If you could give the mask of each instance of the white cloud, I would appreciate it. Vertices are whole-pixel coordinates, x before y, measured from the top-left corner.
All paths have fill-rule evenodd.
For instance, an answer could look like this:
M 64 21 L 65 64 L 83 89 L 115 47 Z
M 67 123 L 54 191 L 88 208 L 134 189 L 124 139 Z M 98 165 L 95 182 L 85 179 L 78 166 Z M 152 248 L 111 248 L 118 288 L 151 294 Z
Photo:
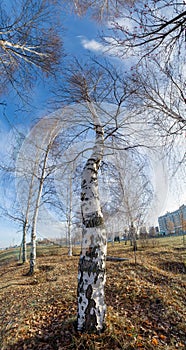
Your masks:
M 88 39 L 84 37 L 80 37 L 81 39 L 81 43 L 84 49 L 85 49 L 96 52 L 105 53 L 110 56 L 120 56 L 123 50 L 121 49 L 123 48 L 118 47 L 117 42 L 114 38 L 109 37 L 105 37 L 107 44 L 104 45 L 100 43 L 94 39 L 88 40 Z
M 135 64 L 136 59 L 131 50 L 128 50 L 127 55 L 126 52 L 124 57 L 123 46 L 119 46 L 117 40 L 111 37 L 105 37 L 105 44 L 100 43 L 94 39 L 90 39 L 90 40 L 84 37 L 80 36 L 81 44 L 83 48 L 89 50 L 93 52 L 104 54 L 111 57 L 120 59 L 124 60 L 125 58 L 125 65 L 128 65 L 129 68 Z
M 81 36 L 81 43 L 84 48 L 92 51 L 100 52 L 104 52 L 106 48 L 105 47 L 105 46 L 101 44 L 97 41 L 93 39 L 89 40 L 85 38 L 82 38 Z

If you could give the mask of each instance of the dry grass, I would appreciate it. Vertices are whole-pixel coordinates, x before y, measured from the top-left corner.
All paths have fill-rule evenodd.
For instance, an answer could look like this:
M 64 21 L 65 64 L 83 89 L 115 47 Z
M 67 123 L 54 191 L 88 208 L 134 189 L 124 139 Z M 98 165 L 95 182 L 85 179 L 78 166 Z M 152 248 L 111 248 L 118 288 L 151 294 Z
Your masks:
M 38 270 L 34 277 L 25 276 L 29 265 L 21 265 L 10 252 L 0 252 L 0 350 L 35 349 L 48 349 L 105 350 L 124 349 L 128 350 L 151 349 L 173 350 L 186 348 L 186 298 L 185 294 L 186 280 L 186 251 L 182 244 L 182 237 L 146 241 L 141 243 L 137 252 L 137 261 L 136 265 L 131 247 L 122 243 L 108 246 L 108 254 L 120 257 L 127 257 L 130 261 L 114 262 L 107 261 L 107 282 L 105 290 L 107 305 L 107 311 L 106 330 L 100 335 L 77 334 L 74 325 L 76 318 L 76 297 L 77 277 L 78 251 L 76 256 L 68 257 L 66 248 L 50 248 L 41 250 L 38 259 Z

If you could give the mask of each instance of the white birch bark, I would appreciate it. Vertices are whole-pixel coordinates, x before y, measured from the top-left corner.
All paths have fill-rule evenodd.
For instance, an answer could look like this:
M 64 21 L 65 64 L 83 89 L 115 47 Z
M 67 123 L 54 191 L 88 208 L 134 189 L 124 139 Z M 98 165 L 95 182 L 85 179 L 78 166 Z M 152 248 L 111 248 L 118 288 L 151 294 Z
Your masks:
M 24 264 L 27 260 L 27 248 L 26 241 L 28 229 L 28 227 L 30 219 L 30 213 L 32 205 L 32 201 L 34 190 L 35 180 L 37 171 L 39 164 L 39 158 L 41 150 L 39 148 L 36 148 L 36 152 L 34 163 L 33 165 L 32 161 L 30 167 L 28 167 L 27 160 L 24 153 L 20 152 L 19 156 L 17 160 L 17 172 L 18 176 L 24 177 L 24 182 L 29 183 L 28 196 L 25 201 L 24 195 L 22 198 L 22 193 L 26 192 L 24 188 L 21 187 L 21 191 L 19 191 L 20 200 L 21 204 L 23 207 L 23 213 L 24 217 L 23 226 L 22 247 L 22 261 Z M 18 183 L 22 182 L 20 179 Z M 30 177 L 31 175 L 31 179 L 29 179 Z
M 98 186 L 98 170 L 103 156 L 104 140 L 104 135 L 102 126 L 96 113 L 91 104 L 88 105 L 91 113 L 95 128 L 96 136 L 95 145 L 93 151 L 84 168 L 82 176 L 82 182 L 81 205 L 83 229 L 82 236 L 82 249 L 79 262 L 78 279 L 78 305 L 77 328 L 78 331 L 89 332 L 99 332 L 103 330 L 106 311 L 106 306 L 104 298 L 104 288 L 106 277 L 106 270 L 105 272 L 107 245 L 106 232 L 104 225 L 104 222 L 100 204 Z
M 29 273 L 30 275 L 34 274 L 36 266 L 36 229 L 40 203 L 43 187 L 46 170 L 46 166 L 48 157 L 49 149 L 50 151 L 50 146 L 47 146 L 47 149 L 45 154 L 44 159 L 41 176 L 36 200 L 35 205 L 32 222 L 31 235 L 31 242 L 30 261 L 30 268 Z
M 36 233 L 37 221 L 43 187 L 43 183 L 45 179 L 47 169 L 46 167 L 49 153 L 54 140 L 63 126 L 66 127 L 70 118 L 74 111 L 69 108 L 68 111 L 68 120 L 63 119 L 63 110 L 56 112 L 49 117 L 43 118 L 32 130 L 25 140 L 20 150 L 16 165 L 17 183 L 17 190 L 18 196 L 24 215 L 24 220 L 31 223 L 31 243 L 30 266 L 30 274 L 34 273 L 36 262 Z M 41 173 L 38 179 L 39 170 L 41 167 Z M 25 181 L 22 186 L 22 176 Z M 27 223 L 24 231 L 26 232 L 26 228 L 29 228 Z M 26 198 L 26 212 L 25 209 L 25 196 Z M 26 235 L 25 240 L 26 242 Z
M 39 180 L 39 185 L 35 204 L 32 222 L 31 235 L 31 241 L 30 262 L 30 269 L 28 274 L 30 275 L 34 274 L 36 266 L 36 233 L 37 221 L 38 217 L 41 198 L 43 189 L 44 181 L 45 181 L 46 169 L 49 153 L 54 140 L 58 132 L 59 125 L 58 124 L 58 120 L 54 120 L 54 124 L 52 124 L 52 129 L 49 133 L 49 138 L 45 152 L 43 162 L 40 179 Z
M 69 206 L 67 216 L 67 222 L 68 238 L 68 256 L 72 256 L 73 255 L 72 252 L 72 237 L 71 233 L 72 219 L 72 179 L 70 176 L 70 181 L 69 186 L 70 184 L 69 191 L 69 198 L 68 202 Z
M 27 244 L 26 240 L 28 225 L 28 221 L 26 218 L 23 225 L 23 231 L 22 246 L 22 261 L 23 263 L 27 262 Z
M 26 240 L 28 228 L 28 221 L 30 209 L 32 196 L 33 194 L 33 188 L 34 178 L 35 174 L 33 173 L 31 176 L 31 180 L 29 188 L 29 192 L 27 204 L 26 210 L 24 223 L 23 226 L 23 230 L 22 247 L 23 248 L 22 255 L 22 261 L 24 264 L 27 260 L 27 244 Z M 34 167 L 34 171 L 36 168 L 37 162 L 36 162 Z

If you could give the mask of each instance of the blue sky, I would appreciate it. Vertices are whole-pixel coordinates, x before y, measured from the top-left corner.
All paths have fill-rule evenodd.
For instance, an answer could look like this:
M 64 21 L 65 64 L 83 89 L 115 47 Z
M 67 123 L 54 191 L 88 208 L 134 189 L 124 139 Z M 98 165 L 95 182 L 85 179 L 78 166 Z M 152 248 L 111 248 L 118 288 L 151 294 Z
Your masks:
M 38 117 L 43 116 L 48 113 L 46 106 L 46 103 L 49 95 L 48 91 L 47 80 L 43 85 L 43 81 L 39 81 L 32 91 L 31 102 L 31 106 L 26 107 L 27 111 L 24 113 L 19 111 L 17 101 L 17 97 L 14 91 L 10 91 L 7 95 L 1 96 L 1 102 L 6 102 L 6 107 L 0 105 L 0 112 L 1 116 L 0 121 L 0 154 L 1 162 L 6 160 L 11 151 L 12 147 L 11 143 L 15 136 L 12 128 L 13 124 L 21 133 L 28 134 L 30 127 Z M 85 18 L 79 18 L 73 14 L 64 16 L 64 23 L 65 31 L 63 35 L 64 45 L 65 50 L 69 56 L 76 56 L 84 60 L 89 53 L 89 40 L 92 52 L 96 52 L 96 42 L 92 41 L 96 39 L 97 31 L 100 28 L 98 24 Z M 11 245 L 20 244 L 22 235 L 21 228 L 16 223 L 5 217 L 0 217 L 0 249 Z M 54 236 L 60 237 L 64 228 L 53 220 L 52 216 L 47 219 L 47 228 L 50 224 Z M 40 237 L 47 236 L 47 231 L 45 225 L 43 223 L 39 223 L 38 231 L 41 231 Z M 5 184 L 1 184 L 0 189 L 0 202 L 3 207 L 6 201 L 4 197 L 4 188 Z M 47 218 L 48 213 L 46 215 Z
M 36 87 L 34 87 L 32 95 L 32 106 L 27 108 L 27 112 L 23 113 L 17 110 L 17 104 L 16 97 L 14 92 L 10 92 L 8 96 L 2 96 L 1 101 L 7 101 L 6 116 L 4 114 L 4 110 L 3 106 L 0 106 L 1 119 L 0 120 L 0 154 L 1 160 L 6 157 L 11 150 L 11 142 L 14 138 L 14 134 L 11 125 L 8 121 L 12 121 L 21 132 L 28 133 L 30 127 L 37 118 L 48 113 L 46 106 L 46 102 L 48 97 L 48 88 L 46 83 L 39 82 Z M 65 16 L 64 25 L 66 29 L 64 33 L 64 48 L 70 56 L 76 56 L 81 59 L 85 60 L 89 53 L 94 54 L 102 54 L 103 47 L 98 41 L 98 30 L 102 30 L 100 26 L 94 22 L 86 18 L 79 18 L 74 15 Z M 164 174 L 162 172 L 162 166 L 155 173 L 157 178 L 161 178 L 161 182 L 157 187 L 158 194 L 161 198 L 161 211 L 160 208 L 156 211 L 157 216 L 168 210 L 173 210 L 183 204 L 184 198 L 182 189 L 179 189 L 179 195 L 177 194 L 179 186 L 178 185 L 179 180 L 174 182 L 173 191 L 167 188 L 166 183 L 168 176 L 166 169 Z M 19 226 L 9 220 L 2 217 L 0 220 L 0 248 L 16 244 L 20 244 L 22 233 Z M 54 236 L 60 237 L 61 233 L 64 229 L 62 224 L 57 222 L 49 215 L 45 213 L 47 218 L 47 228 L 51 225 L 50 232 L 52 231 Z M 46 224 L 42 223 L 39 223 L 39 232 L 41 236 L 51 238 L 51 236 L 46 229 Z M 1 203 L 3 205 L 4 202 L 2 184 L 0 189 Z M 163 176 L 166 178 L 163 180 Z M 164 180 L 166 182 L 162 184 Z
M 95 42 L 98 35 L 98 30 L 102 28 L 100 27 L 98 23 L 92 21 L 87 18 L 83 17 L 77 17 L 76 15 L 72 14 L 71 16 L 69 15 L 64 18 L 64 24 L 65 28 L 68 28 L 66 32 L 65 34 L 64 32 L 64 44 L 66 48 L 67 52 L 71 53 L 73 55 L 80 56 L 87 55 L 87 49 L 83 47 L 85 46 L 84 45 L 88 44 L 89 41 L 95 40 Z M 96 44 L 94 48 L 96 49 Z

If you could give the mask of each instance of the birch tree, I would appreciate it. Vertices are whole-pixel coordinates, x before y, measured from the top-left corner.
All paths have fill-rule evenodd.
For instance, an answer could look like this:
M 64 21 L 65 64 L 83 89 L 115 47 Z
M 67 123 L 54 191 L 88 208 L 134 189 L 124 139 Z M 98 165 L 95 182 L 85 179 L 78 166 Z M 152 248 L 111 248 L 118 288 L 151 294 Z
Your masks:
M 94 20 L 102 21 L 109 18 L 111 16 L 117 16 L 121 11 L 124 7 L 126 5 L 131 5 L 135 2 L 132 0 L 97 0 L 93 1 L 89 0 L 88 1 L 80 0 L 73 0 L 70 2 L 76 13 L 81 16 L 86 14 L 85 13 L 91 10 L 91 14 Z
M 138 54 L 140 58 L 147 57 L 159 54 L 165 62 L 170 62 L 175 55 L 179 59 L 184 52 L 184 40 L 186 24 L 186 19 L 185 2 L 183 1 L 179 2 L 163 0 L 159 1 L 154 1 L 148 0 L 146 1 L 135 1 L 132 5 L 125 8 L 125 12 L 121 11 L 119 13 L 118 18 L 114 18 L 111 25 L 113 29 L 114 36 L 112 36 L 112 44 L 122 50 L 119 50 L 121 56 L 134 54 L 134 55 Z
M 20 207 L 18 203 L 16 202 L 15 198 L 11 198 L 11 208 L 9 208 L 9 205 L 4 205 L 0 207 L 2 217 L 7 218 L 12 221 L 15 222 L 22 231 L 22 239 L 20 249 L 20 253 L 19 258 L 22 263 L 25 263 L 27 260 L 27 252 L 26 237 L 28 232 L 27 228 L 28 228 L 27 222 L 24 215 L 20 209 Z M 3 193 L 6 197 L 6 201 L 7 199 L 10 200 L 7 197 L 7 191 Z M 12 185 L 9 181 L 8 183 L 10 187 Z
M 24 218 L 22 228 L 23 233 L 22 236 L 22 261 L 24 264 L 27 260 L 27 240 L 28 230 L 31 225 L 31 212 L 32 214 L 35 198 L 35 192 L 36 190 L 35 183 L 37 171 L 39 164 L 39 155 L 41 150 L 38 147 L 37 151 L 36 156 L 33 164 L 33 158 L 27 158 L 28 159 L 23 158 L 21 150 L 18 156 L 17 161 L 16 168 L 17 188 L 22 188 L 18 190 L 18 193 L 21 193 L 21 198 L 19 198 L 19 205 L 21 205 L 23 218 Z M 28 171 L 27 162 L 32 163 L 30 171 Z M 30 145 L 32 150 L 29 154 L 33 151 L 32 145 Z M 24 148 L 24 142 L 23 145 Z M 28 153 L 27 156 L 28 157 Z
M 37 226 L 37 222 L 39 211 L 40 204 L 43 187 L 46 174 L 46 170 L 48 157 L 51 146 L 53 141 L 53 137 L 52 137 L 48 144 L 44 153 L 43 164 L 42 163 L 41 174 L 39 178 L 38 177 L 39 183 L 39 185 L 36 197 L 36 200 L 34 204 L 33 216 L 31 226 L 31 243 L 30 260 L 30 264 L 29 275 L 33 275 L 35 271 L 36 265 L 36 238 Z
M 120 204 L 119 211 L 125 218 L 125 223 L 128 227 L 135 222 L 137 227 L 144 222 L 151 204 L 153 197 L 153 186 L 151 182 L 151 166 L 149 157 L 145 154 L 145 150 L 141 150 L 137 153 L 132 150 L 134 149 L 130 149 L 127 151 L 120 151 L 114 154 L 113 163 L 117 172 L 116 182 L 118 183 L 119 190 L 118 195 L 120 199 Z
M 24 264 L 27 260 L 27 237 L 29 225 L 29 217 L 31 204 L 33 193 L 33 188 L 34 174 L 32 174 L 31 182 L 29 186 L 29 191 L 27 200 L 25 203 L 26 209 L 23 223 L 23 227 L 22 244 L 22 261 Z
M 74 223 L 75 213 L 77 206 L 78 199 L 74 192 L 73 183 L 74 177 L 74 173 L 73 169 L 75 163 L 69 163 L 66 167 L 66 163 L 64 172 L 64 165 L 63 163 L 56 172 L 55 177 L 55 184 L 58 200 L 57 198 L 57 202 L 55 198 L 52 200 L 55 202 L 54 206 L 58 213 L 59 217 L 64 216 L 64 220 L 66 224 L 66 238 L 68 249 L 68 255 L 71 256 L 73 255 L 72 234 Z
M 77 327 L 78 331 L 94 332 L 102 330 L 105 321 L 106 307 L 104 297 L 105 271 L 107 244 L 106 233 L 103 216 L 101 208 L 98 187 L 98 171 L 103 157 L 104 145 L 104 130 L 97 110 L 92 100 L 91 95 L 90 86 L 87 81 L 85 73 L 79 69 L 77 73 L 72 73 L 69 77 L 69 84 L 71 88 L 70 93 L 73 93 L 78 102 L 83 101 L 88 112 L 91 118 L 91 122 L 96 136 L 94 146 L 92 152 L 87 161 L 82 172 L 81 191 L 82 236 L 82 248 L 79 261 L 78 276 L 78 304 Z M 91 80 L 91 75 L 89 75 Z
M 56 99 L 61 99 L 62 103 L 72 102 L 79 105 L 76 114 L 81 113 L 77 116 L 82 119 L 80 123 L 86 127 L 88 122 L 91 132 L 95 134 L 95 139 L 93 147 L 89 145 L 89 155 L 82 172 L 81 191 L 82 236 L 82 248 L 79 261 L 78 282 L 78 304 L 77 327 L 78 331 L 85 332 L 101 332 L 104 328 L 106 311 L 106 307 L 104 297 L 104 288 L 106 275 L 105 268 L 107 245 L 107 239 L 102 209 L 100 203 L 100 195 L 98 189 L 98 177 L 101 161 L 107 152 L 113 153 L 113 149 L 110 142 L 113 137 L 116 140 L 114 148 L 117 150 L 121 148 L 126 151 L 132 148 L 136 149 L 143 144 L 142 138 L 138 139 L 136 137 L 139 131 L 136 127 L 136 120 L 137 116 L 132 115 L 126 108 L 126 101 L 131 91 L 124 80 L 123 75 L 108 63 L 99 63 L 94 60 L 92 64 L 88 62 L 83 66 L 76 60 L 74 65 L 68 68 L 62 85 L 58 90 L 56 94 Z
M 101 331 L 105 320 L 106 308 L 104 297 L 105 269 L 107 246 L 107 240 L 102 211 L 101 209 L 98 190 L 98 172 L 101 160 L 102 160 L 104 147 L 104 134 L 102 125 L 98 115 L 91 102 L 87 91 L 86 101 L 91 113 L 96 135 L 95 147 L 83 170 L 82 179 L 81 205 L 83 226 L 83 231 L 82 250 L 79 263 L 78 284 L 78 310 L 77 329 L 80 331 Z
M 31 189 L 33 187 L 30 187 L 30 192 L 28 196 L 28 201 L 25 202 L 25 206 L 26 208 L 25 212 L 23 212 L 19 202 L 16 199 L 15 182 L 16 160 L 17 154 L 18 154 L 25 137 L 22 133 L 18 133 L 15 129 L 11 134 L 11 141 L 9 145 L 8 154 L 8 160 L 6 155 L 4 157 L 0 167 L 2 176 L 1 180 L 3 191 L 3 204 L 2 209 L 3 215 L 16 222 L 17 222 L 22 231 L 22 240 L 21 244 L 22 256 L 22 261 L 24 264 L 27 260 L 27 256 L 26 235 L 27 237 L 29 223 L 28 222 L 28 215 L 30 206 L 31 196 L 32 198 Z
M 144 60 L 139 66 L 134 69 L 131 81 L 131 86 L 137 87 L 134 93 L 135 105 L 133 103 L 132 98 L 130 102 L 136 111 L 138 110 L 141 116 L 145 115 L 149 125 L 155 134 L 160 134 L 160 143 L 162 146 L 162 156 L 166 156 L 170 174 L 176 179 L 175 175 L 181 166 L 183 166 L 183 173 L 186 155 L 185 148 L 185 133 L 186 129 L 185 106 L 186 102 L 185 87 L 185 83 L 184 62 L 180 62 L 179 64 L 175 61 L 165 65 L 163 61 L 158 61 L 158 59 L 153 59 L 151 60 Z
M 134 152 L 131 150 L 114 152 L 114 156 L 112 158 L 112 166 L 110 170 L 112 170 L 110 176 L 116 180 L 112 184 L 111 191 L 113 192 L 112 201 L 113 208 L 115 203 L 115 209 L 111 216 L 120 226 L 120 231 L 124 231 L 124 227 L 128 227 L 129 238 L 134 247 L 137 247 L 136 241 L 138 228 L 146 221 L 152 205 L 152 201 L 154 197 L 154 191 L 151 179 L 150 161 L 142 150 L 142 154 Z
M 135 108 L 139 110 L 141 114 L 144 113 L 151 115 L 148 119 L 155 131 L 158 130 L 164 138 L 169 137 L 173 139 L 177 136 L 184 132 L 186 124 L 185 111 L 186 98 L 185 89 L 185 74 L 184 72 L 185 66 L 184 62 L 180 62 L 179 66 L 174 60 L 170 65 L 165 65 L 163 61 L 158 61 L 158 59 L 144 60 L 133 72 L 131 84 L 137 88 L 134 92 L 135 101 Z
M 143 113 L 149 116 L 148 121 L 156 133 L 164 136 L 164 145 L 166 150 L 171 148 L 179 138 L 180 134 L 184 135 L 186 122 L 184 117 L 185 101 L 185 48 L 186 10 L 185 6 L 185 1 L 177 2 L 164 0 L 158 1 L 152 0 L 140 1 L 101 1 L 87 2 L 85 7 L 84 1 L 79 0 L 77 1 L 72 1 L 75 11 L 80 15 L 87 13 L 95 19 L 102 20 L 109 30 L 105 27 L 105 32 L 102 36 L 103 51 L 112 56 L 122 58 L 125 65 L 125 59 L 130 59 L 129 68 L 133 76 L 131 83 L 133 93 L 131 103 L 142 117 Z M 182 153 L 182 160 L 178 161 L 184 163 L 185 159 L 185 153 Z
M 68 245 L 68 255 L 71 256 L 72 256 L 72 177 L 70 177 L 69 180 L 70 183 L 68 187 L 68 195 L 67 199 L 69 204 L 67 213 L 66 218 L 67 223 L 67 227 Z
M 92 1 L 72 0 L 72 3 L 76 12 L 81 15 L 87 12 L 95 19 L 105 21 L 109 26 L 109 31 L 105 31 L 105 35 L 103 37 L 105 43 L 111 46 L 115 49 L 114 52 L 122 57 L 126 57 L 126 55 L 139 55 L 141 60 L 142 57 L 148 57 L 154 54 L 161 53 L 167 63 L 174 56 L 180 57 L 184 52 L 186 17 L 185 1 L 176 2 L 173 0 L 169 1 L 165 0 L 155 1 L 156 0 L 136 1 L 120 1 L 116 0 L 104 1 Z
M 9 84 L 20 93 L 21 86 L 28 87 L 33 84 L 33 75 L 35 79 L 39 76 L 39 71 L 45 73 L 46 75 L 56 71 L 62 52 L 62 44 L 57 27 L 57 21 L 56 14 L 57 6 L 54 1 L 42 0 L 38 1 L 32 0 L 21 0 L 7 3 L 7 2 L 3 0 L 0 5 L 0 56 L 1 78 L 1 88 L 0 93 L 5 92 Z
M 61 121 L 57 118 L 50 119 L 44 118 L 30 133 L 25 140 L 20 150 L 16 165 L 17 173 L 17 191 L 20 203 L 25 214 L 24 234 L 26 232 L 28 221 L 31 228 L 31 241 L 30 264 L 29 274 L 33 274 L 35 272 L 36 264 L 36 243 L 37 223 L 44 183 L 50 172 L 54 170 L 47 164 L 49 155 L 55 138 L 61 127 Z M 32 154 L 32 160 L 30 157 Z M 24 239 L 24 235 L 23 233 L 23 241 Z

